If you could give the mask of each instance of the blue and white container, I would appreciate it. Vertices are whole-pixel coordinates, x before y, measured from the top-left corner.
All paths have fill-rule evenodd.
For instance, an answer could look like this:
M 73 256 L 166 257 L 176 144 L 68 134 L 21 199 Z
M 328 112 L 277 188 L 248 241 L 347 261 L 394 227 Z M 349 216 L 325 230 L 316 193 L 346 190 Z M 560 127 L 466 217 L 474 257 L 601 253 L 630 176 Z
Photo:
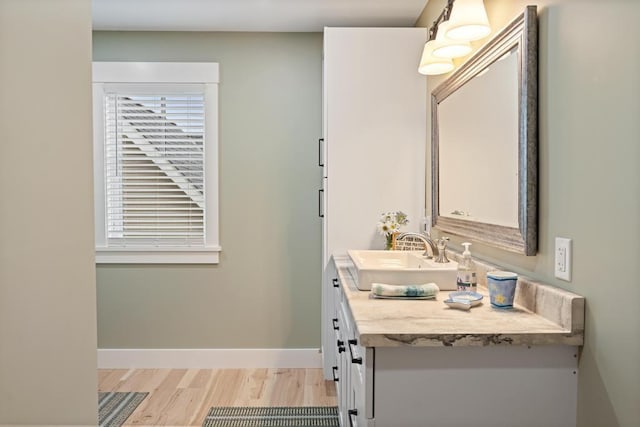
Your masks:
M 487 284 L 489 291 L 490 302 L 492 306 L 497 308 L 508 309 L 512 308 L 514 299 L 518 275 L 516 273 L 504 271 L 491 271 L 487 273 Z

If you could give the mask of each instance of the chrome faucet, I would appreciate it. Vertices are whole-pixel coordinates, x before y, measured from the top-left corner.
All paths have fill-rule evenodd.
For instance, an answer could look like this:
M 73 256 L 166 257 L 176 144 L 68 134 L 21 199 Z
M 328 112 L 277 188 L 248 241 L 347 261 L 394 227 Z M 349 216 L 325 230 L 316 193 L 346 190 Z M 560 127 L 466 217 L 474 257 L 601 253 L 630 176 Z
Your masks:
M 429 258 L 434 258 L 439 256 L 439 252 L 437 247 L 433 241 L 430 237 L 419 233 L 413 232 L 401 232 L 396 236 L 396 240 L 400 240 L 406 237 L 414 237 L 419 239 L 424 242 L 425 246 L 425 251 L 422 255 Z M 428 248 L 431 248 L 432 255 L 429 255 L 429 251 Z

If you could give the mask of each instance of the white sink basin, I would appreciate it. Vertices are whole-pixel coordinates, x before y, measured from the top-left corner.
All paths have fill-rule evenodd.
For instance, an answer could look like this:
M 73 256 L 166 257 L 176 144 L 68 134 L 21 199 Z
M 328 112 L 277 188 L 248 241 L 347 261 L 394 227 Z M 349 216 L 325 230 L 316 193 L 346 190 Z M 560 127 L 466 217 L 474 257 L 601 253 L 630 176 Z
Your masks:
M 393 285 L 401 285 L 420 284 L 432 282 L 436 283 L 441 290 L 456 290 L 457 263 L 452 261 L 448 263 L 437 263 L 432 259 L 427 259 L 422 256 L 423 251 L 397 251 L 375 250 L 348 250 L 348 254 L 354 265 L 354 269 L 349 269 L 359 290 L 371 290 L 371 283 L 383 283 Z

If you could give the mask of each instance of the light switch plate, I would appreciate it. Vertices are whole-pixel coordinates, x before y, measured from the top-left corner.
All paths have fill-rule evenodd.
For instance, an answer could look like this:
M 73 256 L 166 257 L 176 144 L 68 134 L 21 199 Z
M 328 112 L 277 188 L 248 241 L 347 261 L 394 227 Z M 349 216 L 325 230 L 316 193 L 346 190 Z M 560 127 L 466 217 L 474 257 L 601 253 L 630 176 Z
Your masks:
M 571 281 L 572 248 L 572 240 L 567 238 L 556 237 L 555 242 L 555 277 L 567 281 Z

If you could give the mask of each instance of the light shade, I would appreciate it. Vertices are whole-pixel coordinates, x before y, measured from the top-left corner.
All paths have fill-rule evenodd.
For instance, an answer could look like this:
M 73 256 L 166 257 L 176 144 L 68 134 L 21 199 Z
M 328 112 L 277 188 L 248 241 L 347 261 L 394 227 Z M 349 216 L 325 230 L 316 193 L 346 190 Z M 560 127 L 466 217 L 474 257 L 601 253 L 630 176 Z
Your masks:
M 433 48 L 435 44 L 435 40 L 430 40 L 425 44 L 419 66 L 418 71 L 420 74 L 431 75 L 443 74 L 451 71 L 454 67 L 451 59 L 441 58 L 433 56 Z
M 468 41 L 458 40 L 454 40 L 447 37 L 446 34 L 450 27 L 450 21 L 446 21 L 439 24 L 433 50 L 433 56 L 441 58 L 456 58 L 465 56 L 472 51 L 472 47 Z
M 483 0 L 456 0 L 453 7 L 449 20 L 450 23 L 446 35 L 449 39 L 471 41 L 480 39 L 490 34 L 491 30 L 484 5 Z

